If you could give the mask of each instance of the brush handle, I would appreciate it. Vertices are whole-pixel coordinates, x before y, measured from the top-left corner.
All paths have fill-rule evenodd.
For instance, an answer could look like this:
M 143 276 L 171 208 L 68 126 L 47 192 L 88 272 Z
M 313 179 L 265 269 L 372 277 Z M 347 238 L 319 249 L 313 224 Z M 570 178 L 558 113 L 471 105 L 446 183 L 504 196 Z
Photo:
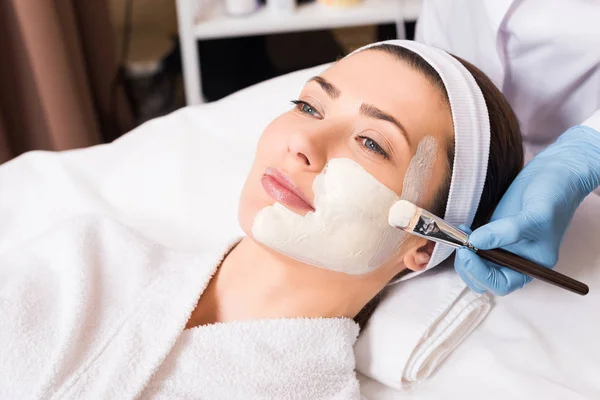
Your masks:
M 553 270 L 539 265 L 525 259 L 515 254 L 502 249 L 494 249 L 492 250 L 477 250 L 477 254 L 484 259 L 506 267 L 513 270 L 568 290 L 581 295 L 586 295 L 589 291 L 589 287 L 585 284 Z

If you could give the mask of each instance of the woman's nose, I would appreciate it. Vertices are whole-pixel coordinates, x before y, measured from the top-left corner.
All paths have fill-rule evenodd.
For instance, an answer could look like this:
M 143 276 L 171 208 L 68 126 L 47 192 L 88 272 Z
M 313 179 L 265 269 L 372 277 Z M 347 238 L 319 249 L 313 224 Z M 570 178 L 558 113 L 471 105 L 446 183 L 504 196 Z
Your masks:
M 309 170 L 317 172 L 321 171 L 327 162 L 327 146 L 330 140 L 326 135 L 321 132 L 313 131 L 299 131 L 290 135 L 288 145 L 288 151 L 293 160 Z

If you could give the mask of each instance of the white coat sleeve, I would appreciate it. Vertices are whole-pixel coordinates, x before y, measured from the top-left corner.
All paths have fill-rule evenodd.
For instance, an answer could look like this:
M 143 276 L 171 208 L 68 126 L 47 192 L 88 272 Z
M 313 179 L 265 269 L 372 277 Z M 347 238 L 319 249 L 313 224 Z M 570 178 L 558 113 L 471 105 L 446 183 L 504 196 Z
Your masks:
M 587 126 L 599 132 L 600 134 L 600 109 L 599 109 L 590 117 L 585 121 L 581 124 Z

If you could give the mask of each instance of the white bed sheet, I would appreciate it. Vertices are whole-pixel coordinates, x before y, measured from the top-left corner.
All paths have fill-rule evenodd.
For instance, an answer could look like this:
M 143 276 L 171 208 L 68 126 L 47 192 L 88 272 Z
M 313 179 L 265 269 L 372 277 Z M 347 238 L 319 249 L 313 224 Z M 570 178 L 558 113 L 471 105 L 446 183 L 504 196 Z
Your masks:
M 78 214 L 93 212 L 108 214 L 137 229 L 158 242 L 180 249 L 196 249 L 213 245 L 204 240 L 215 222 L 228 224 L 236 230 L 235 211 L 245 172 L 250 165 L 256 140 L 265 125 L 287 107 L 290 93 L 298 93 L 303 82 L 323 68 L 319 67 L 272 80 L 253 90 L 252 102 L 244 95 L 239 93 L 219 102 L 184 109 L 146 124 L 112 144 L 62 153 L 30 153 L 0 167 L 0 253 L 48 228 L 50 224 Z M 412 397 L 423 399 L 534 399 L 600 399 L 600 218 L 600 197 L 592 195 L 582 205 L 565 240 L 558 269 L 590 285 L 590 295 L 581 297 L 540 282 L 533 282 L 524 289 L 504 298 L 496 298 L 496 306 L 484 322 L 447 360 L 437 373 L 420 387 L 410 392 L 397 392 L 361 376 L 363 394 L 370 399 L 394 399 Z M 208 158 L 229 164 L 228 170 L 202 170 Z M 224 193 L 221 197 L 207 195 L 199 188 L 211 187 Z M 53 219 L 39 218 L 39 214 L 54 215 Z M 215 244 L 224 239 L 215 237 Z

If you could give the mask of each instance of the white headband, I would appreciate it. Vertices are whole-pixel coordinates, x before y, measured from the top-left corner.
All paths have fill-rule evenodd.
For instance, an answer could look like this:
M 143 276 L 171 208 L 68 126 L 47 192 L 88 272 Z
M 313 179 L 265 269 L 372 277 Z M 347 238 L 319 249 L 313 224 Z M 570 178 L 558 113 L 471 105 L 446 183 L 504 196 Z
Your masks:
M 368 45 L 356 51 L 360 51 L 384 44 L 399 46 L 412 51 L 422 57 L 429 65 L 433 67 L 442 79 L 448 95 L 453 121 L 455 143 L 453 169 L 445 214 L 441 217 L 454 226 L 461 224 L 471 226 L 478 207 L 485 182 L 488 164 L 490 141 L 490 129 L 488 112 L 483 94 L 472 75 L 460 62 L 445 51 L 418 42 L 403 40 L 389 40 Z M 429 263 L 424 270 L 406 275 L 401 280 L 406 280 L 438 265 L 451 255 L 454 249 L 446 245 L 436 244 Z

